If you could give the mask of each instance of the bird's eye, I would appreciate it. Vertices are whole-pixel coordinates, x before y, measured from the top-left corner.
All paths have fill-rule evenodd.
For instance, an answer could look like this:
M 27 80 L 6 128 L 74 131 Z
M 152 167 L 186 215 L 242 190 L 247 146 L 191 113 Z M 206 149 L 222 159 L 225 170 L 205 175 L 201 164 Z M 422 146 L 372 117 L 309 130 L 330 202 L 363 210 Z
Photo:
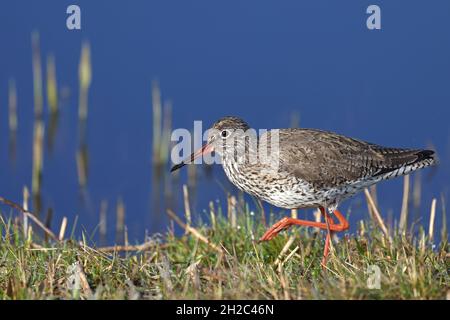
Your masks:
M 224 138 L 228 137 L 229 133 L 229 131 L 228 130 L 224 130 L 221 132 L 221 136 Z

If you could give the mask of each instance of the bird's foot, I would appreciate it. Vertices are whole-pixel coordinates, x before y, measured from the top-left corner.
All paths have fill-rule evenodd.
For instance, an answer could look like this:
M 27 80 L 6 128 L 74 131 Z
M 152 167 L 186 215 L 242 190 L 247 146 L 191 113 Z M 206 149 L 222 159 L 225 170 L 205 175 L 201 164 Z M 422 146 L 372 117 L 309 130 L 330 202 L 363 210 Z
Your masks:
M 284 230 L 289 228 L 293 223 L 292 223 L 290 218 L 285 217 L 270 227 L 265 233 L 259 240 L 259 242 L 268 241 L 272 239 L 280 232 Z

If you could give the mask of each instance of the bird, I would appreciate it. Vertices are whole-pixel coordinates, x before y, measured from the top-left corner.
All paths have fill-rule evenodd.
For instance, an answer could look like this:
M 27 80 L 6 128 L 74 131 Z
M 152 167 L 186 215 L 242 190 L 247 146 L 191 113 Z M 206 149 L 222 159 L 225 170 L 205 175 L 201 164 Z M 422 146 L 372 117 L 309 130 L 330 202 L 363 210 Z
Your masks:
M 381 181 L 409 174 L 416 170 L 436 164 L 437 160 L 434 150 L 387 147 L 352 138 L 332 132 L 317 129 L 299 128 L 271 129 L 258 136 L 252 128 L 243 119 L 233 116 L 227 116 L 216 121 L 208 131 L 206 143 L 197 151 L 171 168 L 171 172 L 193 162 L 197 158 L 213 153 L 221 164 L 229 180 L 241 190 L 259 199 L 284 209 L 295 209 L 318 208 L 323 216 L 325 222 L 321 222 L 284 217 L 268 229 L 258 241 L 262 242 L 271 240 L 280 232 L 294 225 L 320 228 L 327 231 L 321 264 L 325 267 L 329 253 L 332 233 L 346 231 L 350 224 L 337 208 L 340 203 L 366 188 Z

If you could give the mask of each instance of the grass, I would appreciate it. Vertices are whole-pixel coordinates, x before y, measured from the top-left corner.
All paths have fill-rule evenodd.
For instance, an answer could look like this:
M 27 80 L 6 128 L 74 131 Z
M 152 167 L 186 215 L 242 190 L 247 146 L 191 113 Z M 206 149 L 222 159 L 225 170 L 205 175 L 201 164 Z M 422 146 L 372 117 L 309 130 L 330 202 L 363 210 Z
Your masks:
M 175 221 L 187 230 L 182 237 L 176 237 L 172 229 L 163 236 L 154 236 L 141 245 L 125 247 L 95 248 L 84 236 L 78 240 L 45 240 L 47 234 L 38 229 L 30 229 L 25 237 L 19 219 L 0 217 L 1 240 L 0 245 L 0 298 L 5 299 L 354 299 L 445 299 L 448 295 L 449 273 L 447 236 L 436 248 L 432 247 L 424 230 L 420 229 L 416 237 L 394 231 L 390 241 L 371 221 L 361 222 L 357 233 L 340 237 L 339 241 L 334 243 L 327 269 L 323 270 L 320 263 L 324 241 L 324 234 L 308 228 L 293 228 L 288 232 L 284 232 L 270 242 L 259 244 L 253 241 L 265 231 L 259 215 L 245 210 L 236 215 L 234 227 L 218 208 L 205 222 L 198 221 L 186 226 L 180 218 Z M 368 269 L 374 266 L 381 271 L 380 289 L 369 289 L 368 284 Z

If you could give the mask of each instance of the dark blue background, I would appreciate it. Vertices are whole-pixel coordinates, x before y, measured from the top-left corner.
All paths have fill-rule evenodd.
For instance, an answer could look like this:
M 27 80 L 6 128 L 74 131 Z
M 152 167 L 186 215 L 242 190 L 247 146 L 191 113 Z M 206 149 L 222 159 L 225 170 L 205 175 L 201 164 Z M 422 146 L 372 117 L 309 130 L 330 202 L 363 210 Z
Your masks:
M 438 197 L 438 225 L 441 220 L 441 197 L 448 199 L 450 129 L 448 124 L 450 113 L 450 1 L 213 1 L 199 0 L 169 1 L 28 1 L 1 1 L 0 8 L 0 129 L 0 194 L 20 202 L 23 185 L 31 185 L 33 97 L 30 36 L 33 29 L 40 32 L 43 64 L 48 53 L 55 53 L 56 59 L 58 86 L 70 88 L 71 93 L 68 105 L 63 106 L 55 152 L 44 156 L 43 196 L 45 207 L 55 208 L 55 225 L 66 215 L 71 221 L 78 214 L 81 224 L 91 233 L 97 224 L 100 201 L 104 198 L 110 202 L 108 229 L 114 230 L 114 203 L 121 195 L 126 205 L 126 223 L 129 227 L 131 239 L 142 239 L 145 230 L 162 232 L 168 227 L 164 209 L 156 213 L 151 199 L 152 189 L 151 145 L 152 137 L 151 80 L 159 79 L 164 98 L 171 98 L 174 108 L 174 126 L 192 128 L 194 120 L 203 120 L 206 126 L 225 115 L 239 115 L 256 128 L 288 127 L 293 112 L 300 113 L 300 126 L 326 129 L 384 145 L 411 147 L 433 146 L 439 153 L 441 164 L 435 173 L 429 170 L 423 174 L 422 221 L 428 223 L 431 198 Z M 88 185 L 89 205 L 81 204 L 76 175 L 78 84 L 78 65 L 82 39 L 91 43 L 93 78 L 89 98 L 88 139 L 90 173 Z M 8 159 L 7 88 L 10 77 L 17 81 L 19 120 L 17 163 L 13 163 Z M 200 212 L 208 207 L 208 201 L 216 198 L 225 203 L 226 196 L 220 185 L 226 180 L 221 170 L 214 170 L 214 180 L 202 179 L 194 210 Z M 396 218 L 401 207 L 402 179 L 380 185 L 379 196 L 381 210 L 385 215 L 392 209 Z M 82 31 L 69 31 L 66 27 L 66 9 L 69 4 L 79 4 L 82 12 Z M 371 31 L 366 28 L 366 7 L 377 3 L 382 9 L 382 30 Z M 362 205 L 354 214 L 354 219 L 367 218 L 366 207 Z M 181 187 L 172 191 L 181 199 Z

